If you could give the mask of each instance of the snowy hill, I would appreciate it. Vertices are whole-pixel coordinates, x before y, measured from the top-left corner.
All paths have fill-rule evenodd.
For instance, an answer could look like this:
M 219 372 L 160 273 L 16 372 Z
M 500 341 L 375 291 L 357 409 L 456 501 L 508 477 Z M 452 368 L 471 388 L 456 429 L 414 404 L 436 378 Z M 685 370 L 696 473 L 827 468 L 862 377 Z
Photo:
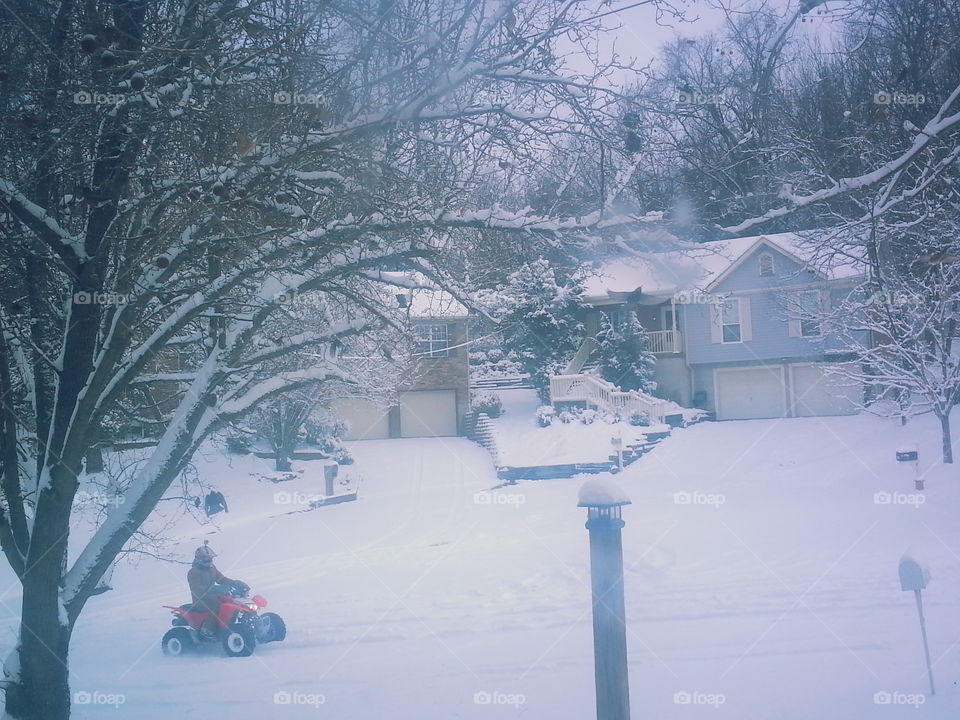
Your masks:
M 490 492 L 498 480 L 486 452 L 463 439 L 363 441 L 350 446 L 364 478 L 358 501 L 305 512 L 273 501 L 279 486 L 254 479 L 269 468 L 253 457 L 225 457 L 210 449 L 198 458 L 200 472 L 227 495 L 232 511 L 214 526 L 200 528 L 190 519 L 175 529 L 175 549 L 185 559 L 202 539 L 210 539 L 222 570 L 251 584 L 288 623 L 287 641 L 260 647 L 252 658 L 199 657 L 165 658 L 158 647 L 170 618 L 160 605 L 187 601 L 186 567 L 148 558 L 116 569 L 113 591 L 93 600 L 78 624 L 72 658 L 76 718 L 311 718 L 419 720 L 426 718 L 590 718 L 594 714 L 588 554 L 584 511 L 576 506 L 582 479 L 535 482 Z M 871 416 L 700 424 L 676 433 L 617 477 L 633 502 L 623 511 L 631 698 L 635 718 L 791 718 L 956 718 L 960 709 L 960 524 L 960 491 L 955 470 L 931 467 L 922 504 L 893 458 L 897 444 L 918 438 L 926 461 L 936 454 L 936 429 L 924 419 L 906 428 Z M 925 598 L 938 693 L 925 699 L 926 679 L 913 594 L 900 592 L 896 562 L 908 547 L 929 560 L 934 576 Z M 20 598 L 12 586 L 0 598 L 5 615 L 4 652 L 11 645 Z M 283 490 L 307 493 L 323 481 L 303 462 L 304 476 Z

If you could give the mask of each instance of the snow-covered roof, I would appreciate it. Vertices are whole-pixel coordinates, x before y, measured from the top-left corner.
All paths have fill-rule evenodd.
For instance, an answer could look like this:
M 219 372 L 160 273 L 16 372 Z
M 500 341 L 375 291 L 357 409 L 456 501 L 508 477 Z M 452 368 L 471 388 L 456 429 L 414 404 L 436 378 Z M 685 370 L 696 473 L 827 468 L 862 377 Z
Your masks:
M 374 271 L 370 276 L 387 284 L 383 290 L 384 301 L 394 303 L 397 296 L 405 296 L 407 310 L 410 317 L 419 318 L 469 318 L 469 310 L 447 291 L 439 288 L 428 278 L 421 273 L 408 271 Z
M 578 507 L 599 507 L 618 506 L 632 504 L 626 492 L 619 484 L 608 478 L 594 478 L 585 482 L 581 487 L 578 494 Z
M 686 290 L 707 290 L 745 259 L 759 246 L 766 244 L 795 259 L 801 264 L 817 271 L 828 279 L 834 280 L 863 275 L 863 266 L 851 260 L 834 258 L 826 262 L 819 259 L 813 243 L 794 232 L 744 237 L 703 243 L 678 243 L 677 250 L 631 254 L 606 262 L 585 277 L 585 294 L 588 300 L 596 302 L 619 294 L 641 292 L 645 295 L 664 296 Z
M 418 288 L 411 291 L 410 298 L 409 312 L 411 317 L 428 318 L 466 318 L 469 314 L 468 309 L 448 292 L 444 290 L 440 290 L 424 288 Z

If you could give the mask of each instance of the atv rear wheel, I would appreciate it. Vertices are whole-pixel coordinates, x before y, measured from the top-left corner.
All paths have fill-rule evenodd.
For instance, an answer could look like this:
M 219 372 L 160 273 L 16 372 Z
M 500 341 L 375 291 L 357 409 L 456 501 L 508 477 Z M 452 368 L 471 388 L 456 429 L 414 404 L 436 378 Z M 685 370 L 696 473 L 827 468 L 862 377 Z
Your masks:
M 189 630 L 185 627 L 175 627 L 165 633 L 161 642 L 162 651 L 166 656 L 177 657 L 189 653 L 195 649 L 195 642 Z
M 224 650 L 229 657 L 247 657 L 253 654 L 256 644 L 256 638 L 254 630 L 249 624 L 241 624 L 239 625 L 233 625 L 228 628 L 222 642 Z
M 281 617 L 275 613 L 265 613 L 258 618 L 258 628 L 257 637 L 260 642 L 275 642 L 284 640 L 286 635 L 286 629 L 285 624 Z

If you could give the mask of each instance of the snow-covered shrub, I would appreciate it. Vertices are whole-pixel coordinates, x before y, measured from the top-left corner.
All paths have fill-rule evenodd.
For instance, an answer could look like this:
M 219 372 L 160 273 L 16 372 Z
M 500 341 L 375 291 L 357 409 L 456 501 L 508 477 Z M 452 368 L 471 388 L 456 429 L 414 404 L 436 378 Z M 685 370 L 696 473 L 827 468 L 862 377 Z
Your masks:
M 487 414 L 490 418 L 496 418 L 501 416 L 503 412 L 502 400 L 496 393 L 490 392 L 476 393 L 471 400 L 471 407 L 474 412 Z
M 642 411 L 633 411 L 629 417 L 629 424 L 635 426 L 649 426 L 651 422 L 649 415 Z
M 561 422 L 565 424 L 572 423 L 576 418 L 576 413 L 566 410 L 559 413 L 558 417 Z
M 538 426 L 543 427 L 551 426 L 556 416 L 555 409 L 550 405 L 544 405 L 539 407 L 538 407 L 535 414 Z
M 225 443 L 227 452 L 239 455 L 245 455 L 251 453 L 251 439 L 248 434 L 240 433 L 233 433 L 226 436 Z
M 585 425 L 589 425 L 593 423 L 597 418 L 599 414 L 597 410 L 588 408 L 579 413 L 580 421 Z

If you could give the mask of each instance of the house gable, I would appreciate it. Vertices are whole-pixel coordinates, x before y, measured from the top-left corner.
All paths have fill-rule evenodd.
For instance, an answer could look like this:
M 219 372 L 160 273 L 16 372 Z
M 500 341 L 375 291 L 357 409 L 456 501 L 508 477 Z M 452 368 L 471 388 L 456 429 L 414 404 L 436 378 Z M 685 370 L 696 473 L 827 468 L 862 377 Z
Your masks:
M 758 241 L 712 281 L 706 289 L 710 292 L 719 293 L 752 290 L 773 289 L 824 282 L 829 280 L 824 274 L 808 266 L 803 260 L 761 237 Z M 765 255 L 772 259 L 772 273 L 764 275 L 761 271 L 761 258 Z

